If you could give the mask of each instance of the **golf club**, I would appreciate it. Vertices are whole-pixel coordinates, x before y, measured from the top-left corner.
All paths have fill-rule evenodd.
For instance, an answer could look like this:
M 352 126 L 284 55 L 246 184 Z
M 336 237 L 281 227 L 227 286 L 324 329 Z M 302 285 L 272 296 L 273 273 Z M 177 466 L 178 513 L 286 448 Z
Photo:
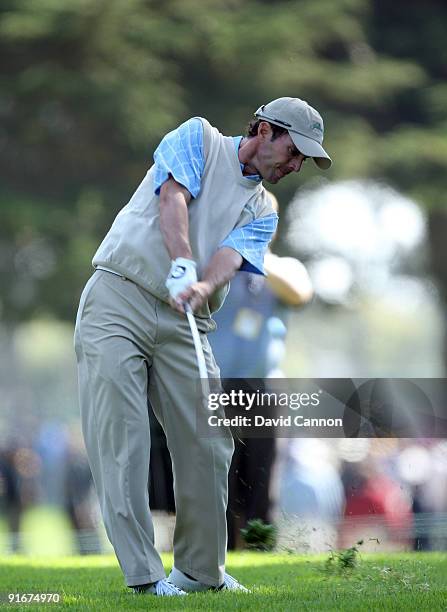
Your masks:
M 201 383 L 202 395 L 202 399 L 206 406 L 210 390 L 209 389 L 208 374 L 204 355 L 199 333 L 192 309 L 189 303 L 185 301 L 184 306 L 184 310 L 188 320 L 194 344 Z

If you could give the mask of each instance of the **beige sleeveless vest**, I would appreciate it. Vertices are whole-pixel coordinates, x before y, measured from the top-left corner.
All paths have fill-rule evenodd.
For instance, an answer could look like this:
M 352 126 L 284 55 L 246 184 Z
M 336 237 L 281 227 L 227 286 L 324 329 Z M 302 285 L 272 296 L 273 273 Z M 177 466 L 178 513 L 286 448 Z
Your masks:
M 232 230 L 273 212 L 270 202 L 263 185 L 243 176 L 233 138 L 224 136 L 205 119 L 201 118 L 204 130 L 204 151 L 205 163 L 199 195 L 188 204 L 189 226 L 189 238 L 193 256 L 197 264 L 197 271 L 199 279 L 215 251 Z M 127 205 L 119 212 L 109 231 L 95 254 L 92 262 L 94 267 L 101 266 L 125 276 L 163 301 L 169 302 L 169 293 L 165 285 L 171 262 L 159 226 L 159 196 L 155 195 L 153 182 L 154 170 L 152 166 Z M 205 318 L 220 308 L 228 291 L 228 285 L 217 290 L 196 315 Z

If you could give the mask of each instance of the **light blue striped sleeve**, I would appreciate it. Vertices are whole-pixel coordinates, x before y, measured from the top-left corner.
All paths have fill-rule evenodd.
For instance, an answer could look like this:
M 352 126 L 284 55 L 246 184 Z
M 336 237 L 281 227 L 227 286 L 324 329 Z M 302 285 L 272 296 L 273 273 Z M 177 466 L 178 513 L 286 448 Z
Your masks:
M 176 129 L 168 133 L 162 140 L 154 153 L 155 170 L 154 183 L 155 193 L 159 195 L 161 185 L 172 175 L 175 180 L 182 185 L 195 197 L 199 194 L 204 166 L 203 143 L 203 125 L 199 118 L 193 118 L 183 123 Z
M 224 241 L 220 245 L 220 247 L 229 247 L 240 253 L 244 260 L 240 270 L 265 275 L 264 268 L 264 256 L 268 246 L 276 230 L 278 221 L 278 216 L 275 212 L 264 217 L 255 220 L 244 226 L 234 229 Z

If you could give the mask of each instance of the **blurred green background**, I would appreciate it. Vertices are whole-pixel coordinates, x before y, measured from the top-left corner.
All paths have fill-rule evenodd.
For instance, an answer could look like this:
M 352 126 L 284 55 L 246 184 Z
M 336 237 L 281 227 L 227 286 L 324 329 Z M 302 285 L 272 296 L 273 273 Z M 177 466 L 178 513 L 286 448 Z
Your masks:
M 3 0 L 0 10 L 0 48 L 2 63 L 0 74 L 1 246 L 0 268 L 2 322 L 12 325 L 37 316 L 49 316 L 72 322 L 81 288 L 89 274 L 91 256 L 118 209 L 124 205 L 152 161 L 152 152 L 164 134 L 192 115 L 205 116 L 226 134 L 239 134 L 259 105 L 284 94 L 303 97 L 322 112 L 326 125 L 325 143 L 333 158 L 333 168 L 323 176 L 331 182 L 358 177 L 380 179 L 415 199 L 427 212 L 434 271 L 442 288 L 447 284 L 445 241 L 447 174 L 447 86 L 446 7 L 441 0 L 414 1 L 356 0 L 247 1 L 217 0 L 109 0 L 105 1 Z M 295 176 L 274 189 L 284 210 L 298 186 L 317 173 L 311 165 L 299 176 Z
M 152 153 L 163 135 L 191 116 L 204 116 L 225 134 L 240 135 L 258 106 L 282 95 L 299 96 L 318 108 L 325 120 L 325 145 L 335 163 L 324 175 L 311 164 L 273 189 L 280 202 L 280 227 L 275 252 L 297 256 L 308 266 L 317 293 L 314 303 L 291 316 L 284 370 L 288 376 L 385 376 L 433 377 L 446 375 L 445 313 L 447 296 L 447 8 L 443 0 L 286 0 L 70 0 L 3 0 L 0 11 L 0 441 L 12 436 L 25 439 L 45 421 L 58 421 L 75 446 L 79 444 L 75 365 L 71 338 L 78 299 L 91 270 L 91 257 L 116 214 L 127 201 L 152 162 Z

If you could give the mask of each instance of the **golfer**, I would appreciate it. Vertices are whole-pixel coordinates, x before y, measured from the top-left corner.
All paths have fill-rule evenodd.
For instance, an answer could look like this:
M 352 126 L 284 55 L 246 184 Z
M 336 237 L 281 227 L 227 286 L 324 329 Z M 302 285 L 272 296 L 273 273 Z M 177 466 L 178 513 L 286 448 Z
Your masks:
M 319 168 L 328 168 L 332 162 L 323 148 L 323 122 L 319 113 L 299 98 L 282 97 L 258 108 L 245 137 L 225 137 L 204 118 L 192 118 L 164 137 L 154 154 L 154 163 L 127 205 L 120 211 L 93 259 L 94 273 L 82 293 L 76 323 L 75 336 L 83 432 L 89 460 L 107 534 L 113 546 L 128 586 L 139 592 L 159 595 L 183 595 L 189 591 L 219 589 L 248 590 L 225 572 L 227 483 L 233 448 L 232 436 L 200 437 L 197 433 L 198 367 L 193 341 L 183 305 L 189 303 L 196 316 L 209 378 L 220 376 L 206 336 L 215 326 L 210 315 L 222 305 L 230 280 L 238 269 L 264 275 L 263 257 L 278 222 L 262 182 L 276 184 L 291 172 L 298 172 L 306 158 L 312 157 Z M 165 433 L 173 464 L 176 523 L 174 535 L 174 565 L 168 579 L 154 544 L 154 531 L 149 508 L 148 487 L 150 444 L 148 399 Z

